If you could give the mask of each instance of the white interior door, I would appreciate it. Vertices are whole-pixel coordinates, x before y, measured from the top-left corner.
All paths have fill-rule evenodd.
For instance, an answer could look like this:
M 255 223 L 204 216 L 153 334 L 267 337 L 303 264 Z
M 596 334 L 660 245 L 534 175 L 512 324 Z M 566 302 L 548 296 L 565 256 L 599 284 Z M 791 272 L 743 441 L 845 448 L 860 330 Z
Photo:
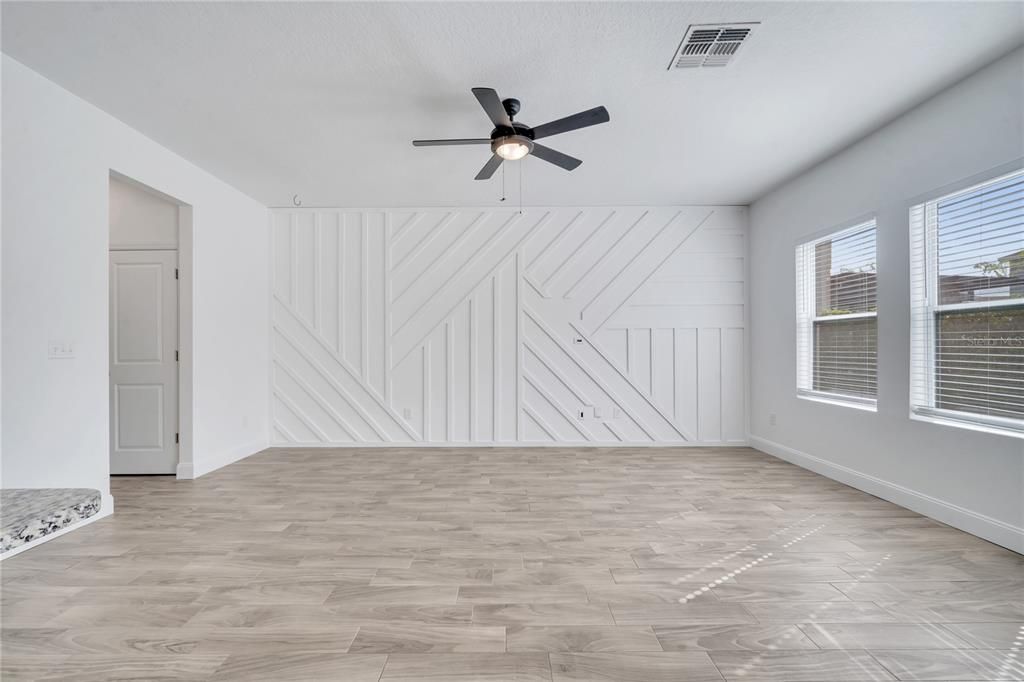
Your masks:
M 110 251 L 110 421 L 111 474 L 174 474 L 178 460 L 177 311 L 176 251 Z

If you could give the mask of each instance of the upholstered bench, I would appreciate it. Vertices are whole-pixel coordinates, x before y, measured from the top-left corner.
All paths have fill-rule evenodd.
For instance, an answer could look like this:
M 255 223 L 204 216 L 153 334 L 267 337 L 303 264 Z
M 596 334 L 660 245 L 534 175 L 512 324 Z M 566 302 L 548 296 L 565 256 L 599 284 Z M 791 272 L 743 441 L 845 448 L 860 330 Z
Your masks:
M 0 489 L 0 554 L 4 553 L 92 516 L 100 510 L 102 496 L 97 489 L 46 489 Z

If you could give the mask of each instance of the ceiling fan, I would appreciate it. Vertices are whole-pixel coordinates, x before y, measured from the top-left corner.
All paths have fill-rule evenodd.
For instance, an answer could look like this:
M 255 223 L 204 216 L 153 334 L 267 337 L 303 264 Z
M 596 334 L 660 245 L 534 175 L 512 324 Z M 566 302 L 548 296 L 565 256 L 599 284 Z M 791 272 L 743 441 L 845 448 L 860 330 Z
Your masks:
M 474 178 L 478 180 L 490 179 L 504 160 L 519 160 L 530 154 L 569 171 L 578 167 L 582 161 L 535 142 L 538 139 L 610 121 L 608 110 L 601 106 L 534 127 L 513 120 L 520 110 L 520 101 L 514 98 L 500 99 L 496 91 L 489 88 L 473 88 L 472 91 L 495 127 L 488 138 L 429 140 L 413 140 L 413 146 L 437 146 L 490 144 L 492 156 Z

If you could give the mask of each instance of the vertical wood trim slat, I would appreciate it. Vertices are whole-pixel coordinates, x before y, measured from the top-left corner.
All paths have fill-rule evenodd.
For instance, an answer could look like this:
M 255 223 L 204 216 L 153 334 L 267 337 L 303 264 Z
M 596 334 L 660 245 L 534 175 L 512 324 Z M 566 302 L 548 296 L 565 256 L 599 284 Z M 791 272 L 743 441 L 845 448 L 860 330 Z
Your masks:
M 366 218 L 366 211 L 361 211 L 360 215 L 361 237 L 361 274 L 362 278 L 361 287 L 361 353 L 360 370 L 361 376 L 365 382 L 369 373 L 368 369 L 369 324 L 368 319 L 369 293 L 368 288 L 369 281 L 368 264 L 369 260 L 368 253 L 368 228 Z
M 345 240 L 347 236 L 347 217 L 345 213 L 338 211 L 337 216 L 338 237 L 337 241 L 338 259 L 337 299 L 338 355 L 344 359 L 346 347 L 345 338 L 346 329 L 344 312 L 345 308 L 344 301 L 346 271 L 345 262 Z
M 422 370 L 423 412 L 422 416 L 423 424 L 423 435 L 424 441 L 431 442 L 431 427 L 430 423 L 431 405 L 430 395 L 431 385 L 430 387 L 431 376 L 430 372 L 431 344 L 429 338 L 422 347 Z
M 392 230 L 392 215 L 391 211 L 384 211 L 384 218 L 385 233 L 383 243 L 383 324 L 384 358 L 384 399 L 389 406 L 393 406 L 392 342 L 391 333 L 392 322 L 391 301 L 391 290 L 392 280 L 390 276 L 391 266 L 391 251 L 393 239 Z M 413 220 L 418 215 L 414 213 L 409 220 Z
M 628 328 L 625 330 L 626 334 L 626 374 L 631 377 L 633 377 L 635 373 L 635 360 L 634 356 L 635 350 L 635 341 L 634 334 L 635 330 L 632 328 Z
M 476 404 L 478 374 L 477 359 L 478 354 L 477 350 L 476 309 L 476 296 L 472 295 L 468 301 L 468 356 L 469 365 L 468 370 L 469 374 L 468 383 L 468 437 L 470 442 L 478 441 L 476 417 L 477 413 Z
M 655 398 L 655 383 L 656 345 L 656 335 L 657 329 L 653 327 L 649 331 L 649 337 L 648 341 L 649 345 L 649 378 L 650 394 L 654 400 Z
M 724 339 L 726 328 L 719 328 L 718 333 L 719 359 L 718 384 L 718 402 L 719 406 L 718 413 L 719 428 L 718 430 L 720 440 L 725 440 L 725 432 L 724 427 L 725 423 L 724 414 L 723 394 L 725 389 L 724 380 L 725 347 Z
M 522 250 L 517 250 L 514 255 L 515 275 L 515 297 L 516 337 L 515 360 L 516 402 L 516 428 L 517 440 L 523 440 L 522 410 L 524 403 L 524 387 L 522 379 L 523 359 L 523 316 L 522 297 L 523 289 Z
M 696 349 L 693 369 L 695 378 L 696 395 L 695 402 L 696 407 L 695 414 L 696 419 L 694 427 L 698 440 L 703 440 L 701 411 L 701 405 L 702 385 L 700 368 L 702 352 L 702 345 L 701 340 L 703 335 L 701 334 L 702 328 L 697 326 L 695 330 L 695 340 L 694 344 Z
M 500 272 L 491 278 L 492 284 L 493 311 L 492 315 L 493 337 L 493 408 L 492 437 L 495 442 L 501 442 L 500 417 L 501 413 L 500 386 L 500 362 L 502 348 L 500 332 L 501 328 L 499 310 L 499 282 Z
M 322 295 L 321 272 L 322 245 L 321 224 L 321 215 L 319 211 L 314 214 L 314 243 L 313 266 L 314 287 L 313 292 L 313 316 L 313 325 L 318 333 L 322 333 L 322 323 L 321 300 Z
M 456 320 L 451 319 L 445 322 L 444 330 L 445 342 L 445 370 L 444 374 L 445 380 L 445 405 L 446 441 L 451 441 L 454 428 L 454 400 L 453 396 L 454 378 L 454 350 L 453 329 Z
M 296 226 L 297 218 L 296 214 L 291 214 L 289 221 L 289 247 L 290 251 L 289 258 L 290 267 L 289 280 L 289 304 L 293 307 L 297 307 L 297 301 L 296 301 L 298 285 L 298 269 L 297 265 L 298 257 L 298 238 Z
M 678 399 L 678 358 L 677 329 L 672 327 L 671 332 L 671 338 L 672 354 L 671 358 L 672 374 L 672 414 L 677 422 L 680 421 Z

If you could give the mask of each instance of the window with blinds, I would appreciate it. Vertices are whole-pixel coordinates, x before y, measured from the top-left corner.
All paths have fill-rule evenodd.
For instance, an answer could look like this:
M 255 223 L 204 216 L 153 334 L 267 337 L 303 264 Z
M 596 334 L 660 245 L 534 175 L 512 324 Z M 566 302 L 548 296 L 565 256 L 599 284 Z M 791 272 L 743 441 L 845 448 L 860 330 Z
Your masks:
M 915 415 L 1024 434 L 1024 169 L 913 207 L 911 211 L 911 288 L 912 306 L 911 401 Z
M 797 308 L 797 380 L 798 394 L 810 397 L 831 398 L 867 406 L 874 406 L 877 393 L 876 223 L 872 220 L 800 245 L 796 251 Z

